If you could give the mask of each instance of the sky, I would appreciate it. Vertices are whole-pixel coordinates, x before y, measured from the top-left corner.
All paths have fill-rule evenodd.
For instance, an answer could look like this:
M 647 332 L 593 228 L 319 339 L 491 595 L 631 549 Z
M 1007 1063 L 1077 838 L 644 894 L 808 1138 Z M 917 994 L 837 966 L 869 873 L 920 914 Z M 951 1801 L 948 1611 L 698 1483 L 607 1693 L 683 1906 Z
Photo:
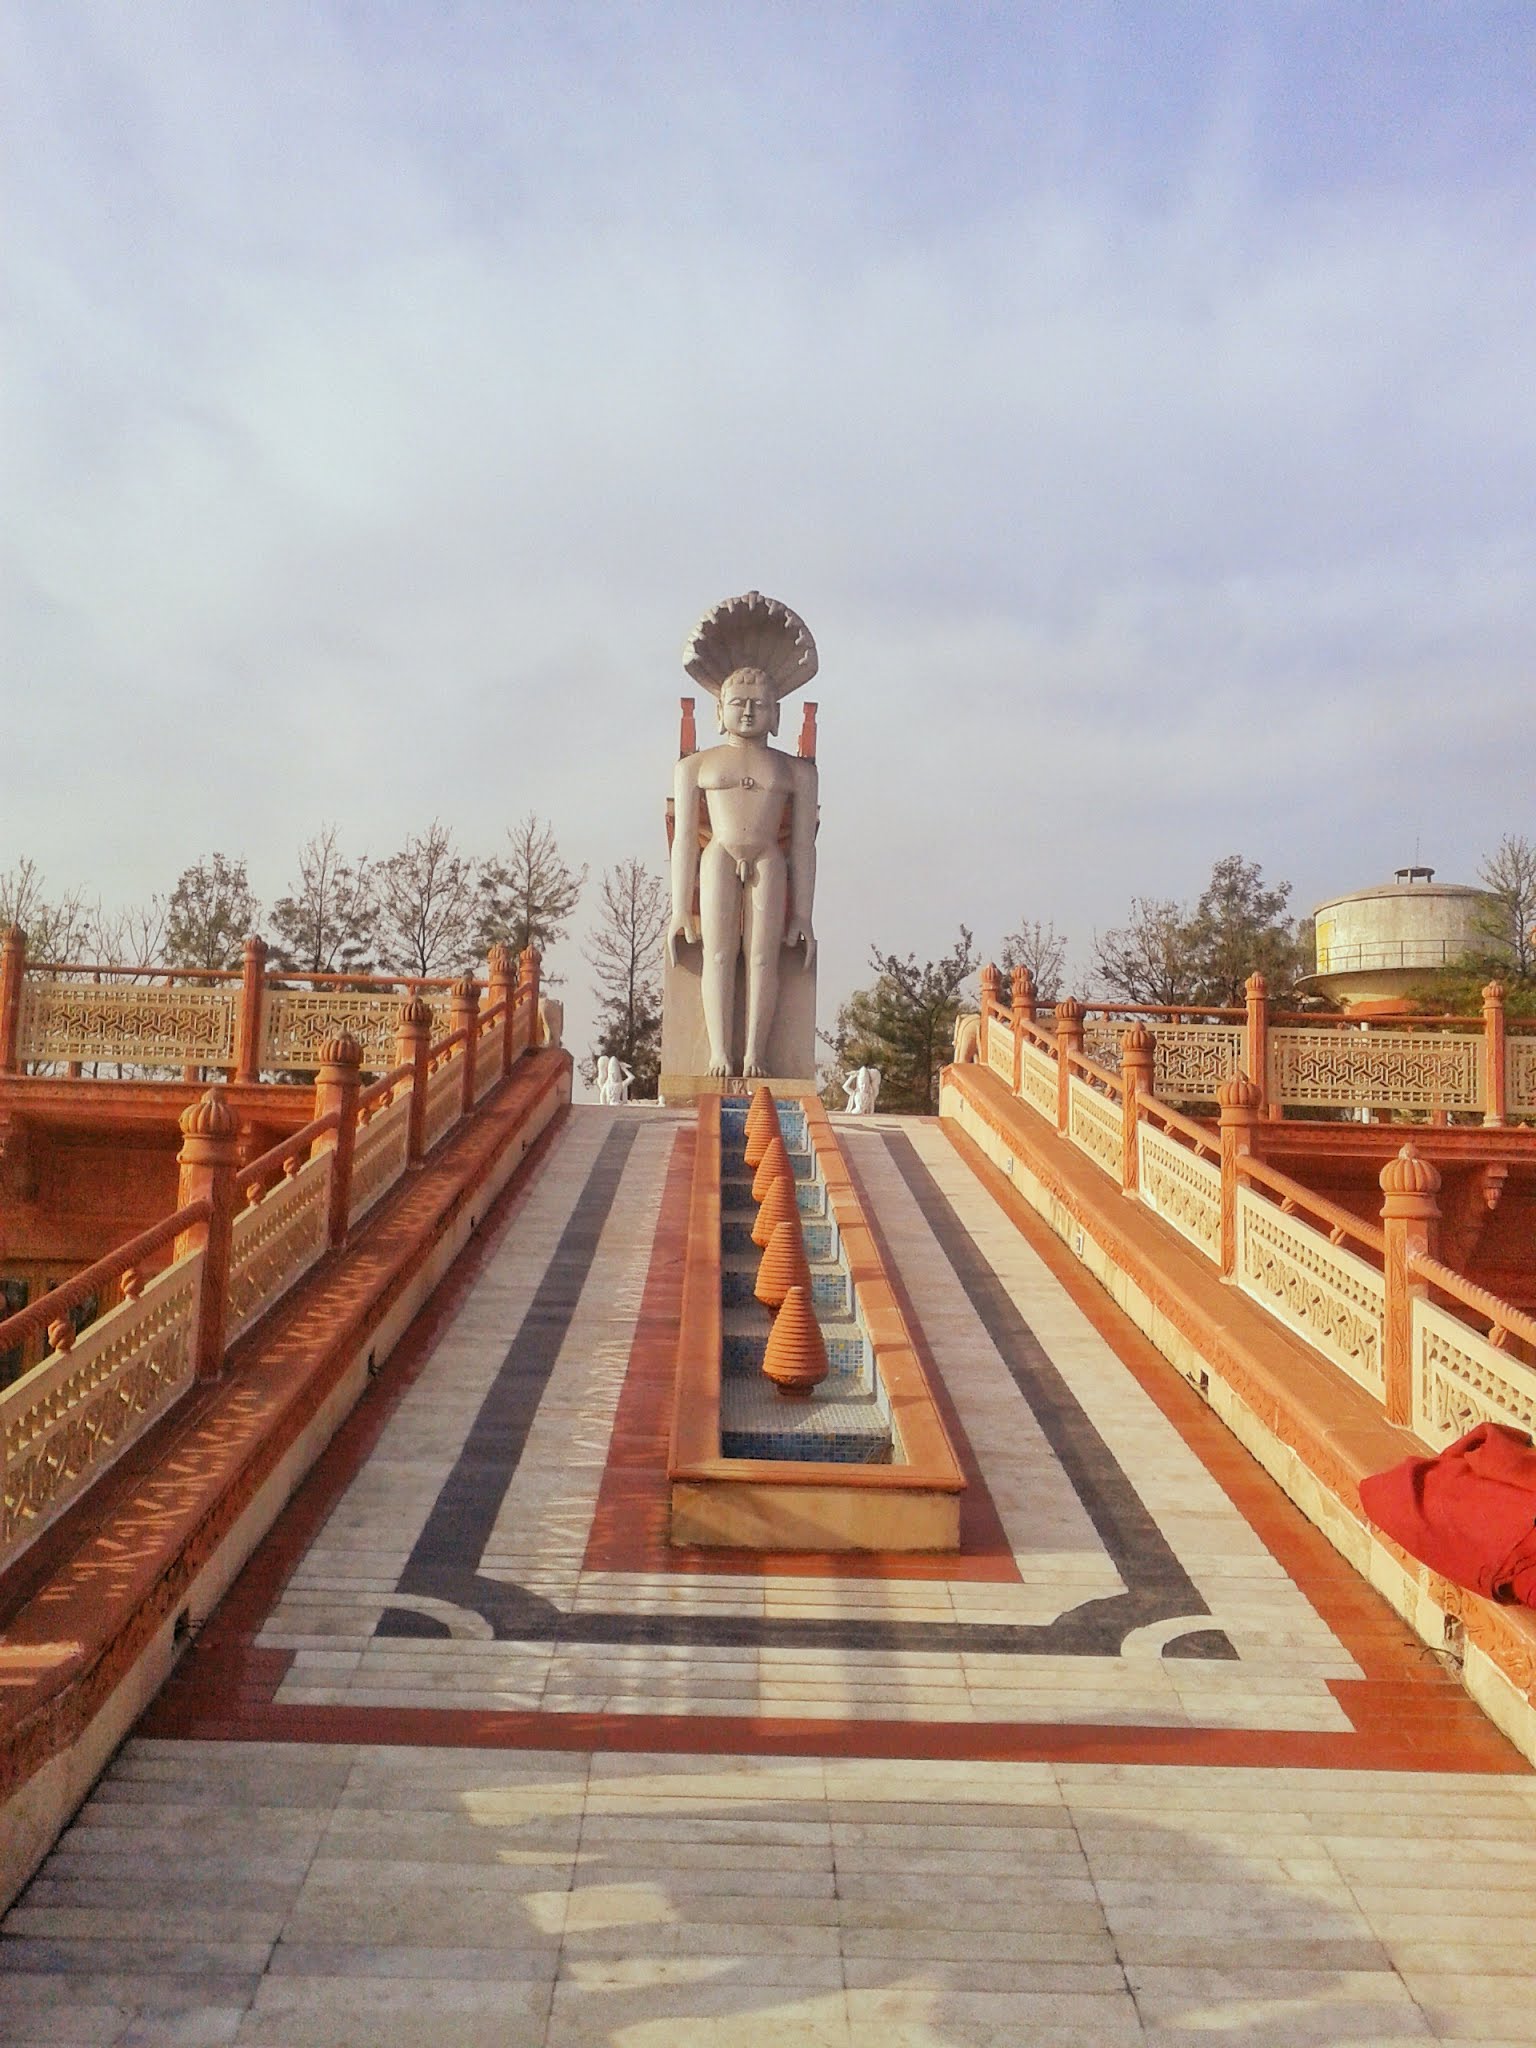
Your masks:
M 1142 895 L 1192 901 L 1222 855 L 1256 859 L 1302 911 L 1417 858 L 1464 882 L 1505 832 L 1535 836 L 1530 709 L 1536 641 L 1536 5 L 1477 0 L 740 4 L 359 0 L 11 0 L 0 21 L 0 693 L 7 758 L 0 869 L 34 858 L 51 888 L 139 903 L 213 849 L 244 858 L 265 902 L 291 886 L 301 842 L 330 822 L 348 849 L 383 857 L 436 816 L 476 855 L 532 810 L 590 876 L 633 856 L 661 871 L 686 631 L 714 602 L 755 586 L 795 607 L 818 640 L 822 810 L 817 907 L 823 1026 L 881 952 L 946 953 L 962 921 L 987 953 L 1025 919 L 1054 921 L 1084 983 L 1094 938 Z M 590 1045 L 592 1005 L 579 923 L 556 955 L 577 1052 Z

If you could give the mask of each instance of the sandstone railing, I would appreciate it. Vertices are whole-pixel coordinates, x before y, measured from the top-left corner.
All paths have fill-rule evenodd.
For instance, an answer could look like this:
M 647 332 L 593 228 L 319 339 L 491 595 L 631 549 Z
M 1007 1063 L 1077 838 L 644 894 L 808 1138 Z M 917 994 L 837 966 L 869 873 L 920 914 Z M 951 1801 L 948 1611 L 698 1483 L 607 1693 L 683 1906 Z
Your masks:
M 1218 1124 L 1215 1132 L 1159 1098 L 1161 1030 L 1180 1028 L 1177 1018 L 1153 1032 L 1139 1016 L 1121 1032 L 1111 1063 L 1102 1030 L 1090 1037 L 1084 1004 L 1058 1003 L 1049 1026 L 1035 1014 L 1017 977 L 1008 1009 L 996 1001 L 997 975 L 984 975 L 979 1061 L 1124 1192 L 1158 1215 L 1238 1288 L 1431 1445 L 1442 1446 L 1480 1421 L 1498 1421 L 1536 1434 L 1536 1319 L 1469 1282 L 1438 1259 L 1439 1171 L 1409 1143 L 1381 1170 L 1381 1220 L 1366 1219 L 1318 1195 L 1257 1156 L 1266 1103 L 1262 1090 L 1240 1068 L 1215 1083 Z M 1395 1058 L 1394 1040 L 1415 1034 L 1396 1031 L 1377 1041 L 1382 1058 Z
M 1262 975 L 1249 978 L 1244 1009 L 1162 1008 L 1094 1003 L 1080 1005 L 1080 1051 L 1103 1068 L 1118 1069 L 1122 1032 L 1139 1021 L 1155 1033 L 1153 1090 L 1164 1103 L 1214 1104 L 1221 1082 L 1242 1071 L 1258 1083 L 1265 1114 L 1354 1111 L 1374 1115 L 1401 1113 L 1442 1121 L 1472 1117 L 1490 1125 L 1536 1114 L 1536 1031 L 1507 1029 L 1502 984 L 1484 988 L 1482 1017 L 1369 1020 L 1274 1011 Z M 1011 1003 L 1003 1003 L 1001 976 L 992 967 L 983 971 L 983 1025 L 978 1056 L 1020 1092 L 1027 1086 L 1013 1049 L 1023 1041 L 1046 1047 L 1054 1042 L 1060 1008 L 1040 1010 L 1027 971 L 1015 974 Z
M 360 1044 L 364 1070 L 377 1072 L 393 1063 L 397 1016 L 403 999 L 423 1002 L 437 1037 L 447 1028 L 458 983 L 436 978 L 302 974 L 273 968 L 261 939 L 247 939 L 241 969 L 218 970 L 27 961 L 23 934 L 14 927 L 0 941 L 0 1073 L 76 1073 L 86 1065 L 130 1072 L 194 1070 L 203 1075 L 251 1082 L 265 1075 L 316 1071 L 326 1042 L 344 1035 Z M 479 990 L 493 1016 L 507 1004 L 531 972 L 532 950 L 514 960 L 508 948 L 493 946 Z
M 10 1564 L 196 1382 L 219 1377 L 229 1347 L 277 1304 L 327 1252 L 338 1248 L 392 1186 L 467 1117 L 537 1038 L 538 958 L 525 955 L 522 979 L 482 1015 L 477 984 L 464 979 L 450 990 L 450 1034 L 433 1043 L 433 1010 L 423 998 L 397 1002 L 390 1071 L 362 1088 L 363 1046 L 350 1035 L 338 1034 L 316 1048 L 315 1118 L 263 1155 L 242 1165 L 240 1121 L 217 1085 L 183 1114 L 178 1207 L 173 1214 L 0 1323 L 0 1355 L 45 1335 L 50 1353 L 0 1393 L 0 1571 Z M 112 1305 L 79 1330 L 77 1313 L 115 1295 Z M 145 1267 L 168 1260 L 147 1279 Z

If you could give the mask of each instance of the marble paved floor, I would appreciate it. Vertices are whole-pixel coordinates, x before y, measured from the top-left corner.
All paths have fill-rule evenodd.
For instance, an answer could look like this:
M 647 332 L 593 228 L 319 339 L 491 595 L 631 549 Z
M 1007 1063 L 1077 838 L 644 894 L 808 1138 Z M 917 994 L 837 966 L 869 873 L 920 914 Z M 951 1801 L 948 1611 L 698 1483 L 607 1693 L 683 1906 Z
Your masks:
M 0 2042 L 28 2043 L 515 2044 L 951 2044 L 1536 2042 L 1536 1780 L 1463 1714 L 1457 1694 L 1373 1604 L 1201 1430 L 1172 1420 L 1101 1315 L 1006 1219 L 934 1125 L 886 1120 L 848 1134 L 850 1157 L 896 1262 L 1000 1533 L 989 1552 L 935 1567 L 636 1556 L 588 1564 L 620 1406 L 648 1290 L 676 1254 L 679 1116 L 577 1111 L 479 1248 L 475 1273 L 361 1456 L 280 1555 L 270 1601 L 186 1662 L 192 1718 L 150 1714 L 5 1923 L 0 1939 Z M 1433 1730 L 1423 1769 L 1358 1704 L 1392 1687 Z

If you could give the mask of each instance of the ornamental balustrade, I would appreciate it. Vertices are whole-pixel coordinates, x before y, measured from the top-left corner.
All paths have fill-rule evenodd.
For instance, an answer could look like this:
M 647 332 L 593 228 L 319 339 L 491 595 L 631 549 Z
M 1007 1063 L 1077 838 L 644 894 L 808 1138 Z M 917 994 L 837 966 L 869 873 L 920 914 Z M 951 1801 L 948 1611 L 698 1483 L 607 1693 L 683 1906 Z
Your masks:
M 1418 1112 L 1482 1112 L 1485 1101 L 1481 1042 L 1471 1034 L 1375 1026 L 1335 1027 L 1277 1027 L 1269 1033 L 1268 1094 L 1285 1107 L 1407 1110 Z
M 1536 1319 L 1477 1286 L 1436 1258 L 1438 1172 L 1407 1143 L 1382 1172 L 1382 1222 L 1369 1223 L 1267 1165 L 1252 1149 L 1263 1117 L 1264 1094 L 1239 1068 L 1216 1083 L 1220 1128 L 1214 1133 L 1148 1090 L 1140 1074 L 1169 1072 L 1145 1036 L 1126 1029 L 1111 1050 L 1107 1022 L 1064 1010 L 1055 1028 L 1015 1006 L 1010 1019 L 1018 1040 L 1018 1097 L 1122 1189 L 1164 1220 L 1242 1292 L 1435 1449 L 1487 1420 L 1536 1434 Z M 1297 1026 L 1267 1031 L 1270 1072 L 1300 1075 L 1289 1048 L 1299 1046 L 1313 1065 L 1296 1087 L 1332 1088 L 1338 1076 L 1367 1074 L 1379 1088 L 1385 1062 L 1395 1060 L 1402 1105 L 1423 1112 L 1473 1110 L 1488 1101 L 1478 1037 L 1463 1030 L 1388 1030 L 1377 1033 L 1374 1063 L 1362 1064 L 1352 1028 Z M 1529 1108 L 1536 1093 L 1536 1037 L 1502 1038 L 1502 1018 L 1484 1015 L 1497 1025 L 1500 1086 L 1492 1107 L 1509 1116 Z M 993 1001 L 986 1010 L 987 1066 L 1014 1088 L 994 1050 L 1011 1013 Z M 1170 1019 L 1156 1030 L 1212 1032 L 1211 1020 Z
M 222 1373 L 227 1352 L 378 1204 L 388 1190 L 490 1092 L 535 1037 L 538 982 L 537 956 L 524 955 L 522 978 L 484 1017 L 433 1045 L 426 1012 L 396 1001 L 400 1063 L 365 1090 L 357 1084 L 365 1048 L 352 1033 L 335 1033 L 314 1047 L 317 1117 L 308 1125 L 243 1168 L 238 1159 L 241 1125 L 216 1086 L 183 1114 L 179 1206 L 174 1213 L 0 1323 L 0 1356 L 46 1336 L 52 1351 L 0 1392 L 0 1571 L 10 1564 L 196 1382 Z M 75 1314 L 103 1299 L 110 1305 L 79 1332 Z M 465 1101 L 465 1073 L 473 1074 L 473 1102 Z M 474 1010 L 461 982 L 455 996 Z
M 320 1066 L 320 1050 L 327 1040 L 345 1034 L 362 1047 L 364 1070 L 376 1071 L 393 1064 L 401 994 L 398 988 L 300 990 L 271 987 L 265 997 L 260 1066 L 264 1071 L 305 1071 Z M 416 990 L 431 1011 L 433 1038 L 446 1033 L 449 1003 L 441 990 Z

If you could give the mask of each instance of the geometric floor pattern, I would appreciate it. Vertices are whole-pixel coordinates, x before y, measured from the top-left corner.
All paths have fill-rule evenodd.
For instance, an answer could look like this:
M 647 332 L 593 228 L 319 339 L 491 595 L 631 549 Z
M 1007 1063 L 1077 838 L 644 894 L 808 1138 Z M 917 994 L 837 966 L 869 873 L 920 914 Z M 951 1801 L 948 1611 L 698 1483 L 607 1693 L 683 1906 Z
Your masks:
M 1433 1659 L 1350 1573 L 1051 1238 L 1010 1222 L 934 1122 L 875 1118 L 841 1132 L 970 1478 L 963 1551 L 948 1559 L 671 1554 L 664 1543 L 666 1409 L 692 1120 L 666 1111 L 577 1109 L 538 1150 L 6 1921 L 0 1941 L 0 2038 L 9 2043 L 718 2043 L 1079 2043 L 1535 2041 L 1536 1780 Z

